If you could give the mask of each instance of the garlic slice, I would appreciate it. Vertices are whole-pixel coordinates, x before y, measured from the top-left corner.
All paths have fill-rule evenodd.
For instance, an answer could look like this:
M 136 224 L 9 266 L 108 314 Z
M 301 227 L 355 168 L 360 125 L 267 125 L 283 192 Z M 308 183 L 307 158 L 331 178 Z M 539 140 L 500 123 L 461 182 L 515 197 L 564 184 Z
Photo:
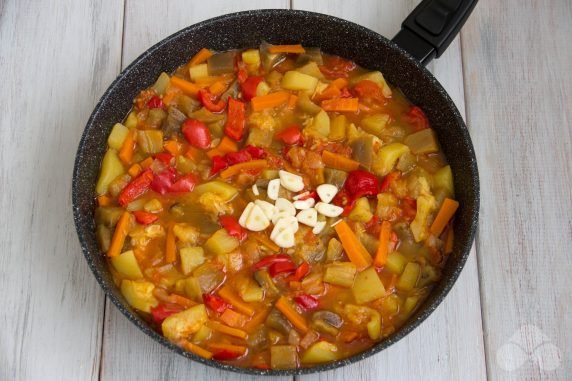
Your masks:
M 263 210 L 258 205 L 254 205 L 251 210 L 246 220 L 245 227 L 249 230 L 257 232 L 265 230 L 270 224 L 270 220 L 266 216 Z
M 303 210 L 312 208 L 315 204 L 315 202 L 314 198 L 309 198 L 305 200 L 301 200 L 295 201 L 293 203 L 294 207 L 299 210 Z
M 289 230 L 294 234 L 299 228 L 298 221 L 295 217 L 291 216 L 287 216 L 277 221 L 270 235 L 270 239 L 274 239 L 284 231 Z
M 283 212 L 288 214 L 292 216 L 296 216 L 296 209 L 292 203 L 286 199 L 284 198 L 278 198 L 275 203 L 275 213 L 281 213 Z
M 299 222 L 306 225 L 311 227 L 315 227 L 318 222 L 317 218 L 318 214 L 316 210 L 312 208 L 310 209 L 301 210 L 296 217 Z
M 299 194 L 292 197 L 293 200 L 296 201 L 301 199 L 309 195 L 310 195 L 310 193 L 309 191 L 305 191 L 305 192 Z
M 260 193 L 256 184 L 253 184 L 252 187 L 252 191 L 255 196 L 259 196 L 260 194 Z
M 246 220 L 251 211 L 255 204 L 251 202 L 247 204 L 247 205 L 243 211 L 238 221 L 239 223 L 242 227 L 246 227 Z
M 337 187 L 331 184 L 320 184 L 316 189 L 316 191 L 322 202 L 326 203 L 330 203 L 338 192 L 338 191 Z
M 267 189 L 267 195 L 270 199 L 275 200 L 277 200 L 279 194 L 280 188 L 280 179 L 274 179 L 270 181 L 269 181 Z
M 274 243 L 276 243 L 279 247 L 284 248 L 290 248 L 295 246 L 295 238 L 294 234 L 291 230 L 287 229 L 286 229 L 272 239 Z
M 312 233 L 317 235 L 317 234 L 321 233 L 324 228 L 325 228 L 326 222 L 327 221 L 318 221 L 312 230 Z
M 272 219 L 272 218 L 275 213 L 275 206 L 272 204 L 266 201 L 262 200 L 256 200 L 253 202 L 261 208 L 268 219 Z
M 343 208 L 330 204 L 329 204 L 322 202 L 318 202 L 315 207 L 316 210 L 321 214 L 327 217 L 337 217 L 343 213 Z
M 282 170 L 279 171 L 280 182 L 283 187 L 290 191 L 295 192 L 299 192 L 304 188 L 304 184 L 303 179 L 301 176 Z

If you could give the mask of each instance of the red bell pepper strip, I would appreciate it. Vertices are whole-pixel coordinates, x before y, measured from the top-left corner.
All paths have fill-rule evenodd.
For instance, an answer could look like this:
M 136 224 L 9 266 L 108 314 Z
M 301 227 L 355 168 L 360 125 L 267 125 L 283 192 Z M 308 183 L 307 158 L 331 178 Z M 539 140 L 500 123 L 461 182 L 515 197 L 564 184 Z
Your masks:
M 119 194 L 118 201 L 121 206 L 125 206 L 142 195 L 148 191 L 152 182 L 154 178 L 153 172 L 149 169 L 147 169 L 129 183 Z
M 205 89 L 201 89 L 199 92 L 199 99 L 202 105 L 210 111 L 216 113 L 221 112 L 225 108 L 226 104 L 222 99 L 216 100 L 217 97 L 209 92 L 209 91 Z
M 219 172 L 227 168 L 228 164 L 224 157 L 222 156 L 217 155 L 212 158 L 212 165 L 210 173 L 210 177 L 215 175 Z
M 429 128 L 429 122 L 425 114 L 422 109 L 416 106 L 412 106 L 410 110 L 405 114 L 404 118 L 407 122 L 413 125 L 415 131 L 419 131 L 424 129 Z
M 297 125 L 293 125 L 281 131 L 275 135 L 275 138 L 281 141 L 286 144 L 291 145 L 295 145 L 300 143 L 302 139 L 302 135 L 300 127 Z
M 352 199 L 352 200 L 356 200 L 359 198 L 364 196 L 369 197 L 376 196 L 379 192 L 379 181 L 377 177 L 373 174 L 367 171 L 363 170 L 354 170 L 348 174 L 348 176 L 345 182 L 344 187 L 348 192 Z
M 242 151 L 226 153 L 225 157 L 224 157 L 228 165 L 233 165 L 249 161 L 252 159 L 248 152 L 244 150 L 240 150 Z
M 203 300 L 206 305 L 211 309 L 216 312 L 221 313 L 225 311 L 226 309 L 230 307 L 230 305 L 220 297 L 216 295 L 212 294 L 203 294 Z
M 263 78 L 262 76 L 250 76 L 245 81 L 240 83 L 242 95 L 243 100 L 249 101 L 256 96 L 256 89 L 260 82 L 262 82 Z
M 221 216 L 219 219 L 220 224 L 230 235 L 240 240 L 240 241 L 244 240 L 247 236 L 246 230 L 241 227 L 235 217 L 231 216 Z
M 396 171 L 390 173 L 384 177 L 380 185 L 380 192 L 387 192 L 393 182 L 401 177 L 401 176 L 400 172 Z
M 286 281 L 299 281 L 303 279 L 309 272 L 310 271 L 310 267 L 308 263 L 304 261 L 295 271 L 293 275 L 289 276 Z
M 211 134 L 206 124 L 198 120 L 192 119 L 187 119 L 183 124 L 181 129 L 187 141 L 193 146 L 200 149 L 206 149 L 210 147 L 212 139 Z
M 273 255 L 270 255 L 265 257 L 261 260 L 253 265 L 253 269 L 254 271 L 262 269 L 262 268 L 267 267 L 275 263 L 288 262 L 292 262 L 292 261 L 291 257 L 285 254 L 277 254 Z
M 156 221 L 159 217 L 157 215 L 143 211 L 134 211 L 132 212 L 135 217 L 137 222 L 143 225 L 147 225 L 152 223 Z
M 241 352 L 234 351 L 227 349 L 220 349 L 222 350 L 215 351 L 213 354 L 212 358 L 216 360 L 223 360 L 221 361 L 228 360 L 232 360 L 242 356 L 245 353 Z
M 225 134 L 231 138 L 237 141 L 241 140 L 245 131 L 246 122 L 245 115 L 245 104 L 239 101 L 229 97 L 228 104 L 228 114 L 227 119 L 224 130 Z
M 277 262 L 270 265 L 269 270 L 270 275 L 273 277 L 286 273 L 292 273 L 296 271 L 296 266 L 293 262 L 289 261 L 290 262 Z
M 167 152 L 162 152 L 157 154 L 153 157 L 156 159 L 167 165 L 170 165 L 172 160 L 174 157 L 173 155 Z
M 263 148 L 257 147 L 251 145 L 247 145 L 244 149 L 245 151 L 249 153 L 252 158 L 253 159 L 257 160 L 258 159 L 262 159 L 266 158 L 267 154 L 266 152 Z
M 182 193 L 191 192 L 199 181 L 199 180 L 194 174 L 190 173 L 179 178 L 169 189 L 169 193 Z
M 165 319 L 174 314 L 183 311 L 184 307 L 178 305 L 172 304 L 160 304 L 155 307 L 151 307 L 151 314 L 153 319 L 157 324 L 161 324 Z
M 159 108 L 163 108 L 163 103 L 160 97 L 156 95 L 153 95 L 147 102 L 147 104 L 146 104 L 149 109 Z
M 151 189 L 156 192 L 162 195 L 169 193 L 175 181 L 176 177 L 176 171 L 173 167 L 169 167 L 161 172 L 155 175 L 150 185 Z
M 309 310 L 314 309 L 318 307 L 319 303 L 318 299 L 313 296 L 304 294 L 294 297 L 294 301 L 305 310 Z

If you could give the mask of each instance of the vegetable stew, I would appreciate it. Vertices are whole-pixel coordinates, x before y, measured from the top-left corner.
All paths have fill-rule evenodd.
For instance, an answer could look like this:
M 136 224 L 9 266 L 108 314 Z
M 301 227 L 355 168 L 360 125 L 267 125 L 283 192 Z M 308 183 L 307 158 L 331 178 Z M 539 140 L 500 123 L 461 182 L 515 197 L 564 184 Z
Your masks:
M 258 49 L 218 52 L 204 48 L 172 74 L 162 73 L 151 87 L 142 90 L 133 102 L 133 110 L 111 129 L 97 184 L 96 232 L 117 284 L 128 303 L 170 341 L 199 356 L 239 366 L 266 369 L 290 369 L 339 360 L 369 348 L 399 328 L 423 302 L 439 278 L 447 257 L 452 251 L 454 237 L 452 220 L 459 205 L 454 199 L 453 176 L 424 111 L 410 103 L 398 89 L 388 85 L 380 71 L 370 71 L 340 57 L 324 54 L 317 48 L 263 43 Z

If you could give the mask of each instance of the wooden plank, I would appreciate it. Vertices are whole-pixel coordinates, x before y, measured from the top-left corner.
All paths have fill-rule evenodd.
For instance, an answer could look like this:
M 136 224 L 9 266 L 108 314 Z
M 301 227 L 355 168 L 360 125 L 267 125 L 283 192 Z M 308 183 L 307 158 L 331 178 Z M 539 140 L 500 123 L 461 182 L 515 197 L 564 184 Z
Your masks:
M 41 380 L 46 379 L 77 380 L 98 379 L 104 298 L 81 253 L 72 219 L 70 186 L 75 153 L 84 126 L 97 100 L 120 69 L 123 5 L 121 1 L 70 1 L 56 2 L 7 1 L 0 4 L 0 126 L 0 248 L 0 289 L 2 293 L 2 308 L 0 312 L 0 380 Z
M 106 315 L 101 376 L 102 380 L 115 380 L 146 379 L 151 380 L 184 379 L 248 380 L 254 377 L 240 376 L 234 373 L 220 371 L 188 360 L 169 351 L 153 341 L 135 328 L 108 302 Z M 237 2 L 223 1 L 219 0 L 204 2 L 197 6 L 183 0 L 165 2 L 159 6 L 153 1 L 127 1 L 123 56 L 124 67 L 150 46 L 167 36 L 191 24 L 213 17 L 227 13 L 256 8 L 288 8 L 289 4 L 288 0 L 277 0 L 273 1 L 253 0 Z M 291 376 L 283 379 L 290 380 Z
M 325 380 L 372 379 L 408 380 L 430 379 L 449 380 L 486 380 L 485 356 L 484 357 L 477 268 L 474 247 L 467 263 L 456 285 L 440 307 L 419 327 L 407 337 L 389 349 L 369 359 L 336 371 L 314 376 L 299 377 L 303 380 L 317 379 Z M 354 3 L 341 0 L 324 2 L 316 1 L 294 0 L 293 5 L 294 9 L 305 9 L 333 15 L 359 23 L 390 38 L 399 30 L 402 21 L 416 5 L 418 1 L 399 2 L 387 0 L 360 1 L 359 7 Z M 429 68 L 449 93 L 463 116 L 465 111 L 461 53 L 458 37 L 441 58 L 431 63 Z
M 462 35 L 464 72 L 468 97 L 468 122 L 472 125 L 482 184 L 481 216 L 477 244 L 481 253 L 479 260 L 488 375 L 492 380 L 527 380 L 570 379 L 572 364 L 567 353 L 572 343 L 572 292 L 568 282 L 572 271 L 572 189 L 572 70 L 572 50 L 570 45 L 572 9 L 570 1 L 534 2 L 497 0 L 479 4 Z

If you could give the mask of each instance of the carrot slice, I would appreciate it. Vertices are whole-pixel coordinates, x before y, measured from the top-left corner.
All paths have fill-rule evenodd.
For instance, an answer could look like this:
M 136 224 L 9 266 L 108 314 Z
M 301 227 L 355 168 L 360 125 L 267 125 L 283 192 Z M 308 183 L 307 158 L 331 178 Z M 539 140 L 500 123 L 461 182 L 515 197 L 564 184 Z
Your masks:
M 245 346 L 242 346 L 224 343 L 209 343 L 208 345 L 209 349 L 212 349 L 220 351 L 223 350 L 227 350 L 234 353 L 239 353 L 243 354 L 246 353 L 247 349 Z
M 291 322 L 293 326 L 301 332 L 305 334 L 308 330 L 308 326 L 303 316 L 299 314 L 285 297 L 281 296 L 275 304 L 275 307 Z
M 315 99 L 319 101 L 322 100 L 334 98 L 340 96 L 342 87 L 343 88 L 348 85 L 348 81 L 343 78 L 338 78 L 330 83 L 326 89 L 320 93 L 315 96 Z
M 214 95 L 219 95 L 223 93 L 226 90 L 227 86 L 224 81 L 218 81 L 214 83 L 209 87 L 209 92 Z
M 140 162 L 141 167 L 144 169 L 145 169 L 149 168 L 152 164 L 153 162 L 153 158 L 151 157 L 149 157 L 144 160 Z
M 322 153 L 322 159 L 325 166 L 335 169 L 342 170 L 348 172 L 358 169 L 360 165 L 360 163 L 341 155 L 333 153 L 329 151 L 324 150 Z
M 295 108 L 298 98 L 296 95 L 292 94 L 291 94 L 288 100 L 287 107 L 288 109 L 292 110 Z
M 276 53 L 283 53 L 300 54 L 305 53 L 305 50 L 301 44 L 298 44 L 294 45 L 274 45 L 269 47 L 268 49 L 269 53 L 275 54 Z
M 220 320 L 227 325 L 233 327 L 238 328 L 242 328 L 245 324 L 248 318 L 243 314 L 239 313 L 231 309 L 226 308 L 220 317 Z
M 176 237 L 174 233 L 174 226 L 172 223 L 168 228 L 166 237 L 165 252 L 165 262 L 168 263 L 172 263 L 176 261 Z
M 197 345 L 187 340 L 183 340 L 180 344 L 186 350 L 206 359 L 211 359 L 213 355 L 213 353 L 208 351 Z
M 254 315 L 255 309 L 247 303 L 243 301 L 232 291 L 228 285 L 224 285 L 218 292 L 219 296 L 229 303 L 238 311 L 250 316 Z
M 374 262 L 374 266 L 380 267 L 384 265 L 387 261 L 388 251 L 389 247 L 388 247 L 391 234 L 391 223 L 388 221 L 382 221 L 381 228 L 379 238 L 379 244 Z
M 170 153 L 175 156 L 180 154 L 181 146 L 181 144 L 175 140 L 169 140 L 164 143 L 164 149 Z
M 131 218 L 131 214 L 125 210 L 117 222 L 107 255 L 110 257 L 114 257 L 119 255 L 123 247 L 128 230 Z
M 210 328 L 221 333 L 236 337 L 245 339 L 248 336 L 246 332 L 242 330 L 237 328 L 233 328 L 216 321 L 209 321 L 207 324 Z
M 278 92 L 271 93 L 263 96 L 259 96 L 252 98 L 251 103 L 253 111 L 259 111 L 263 110 L 267 108 L 273 108 L 281 105 L 288 102 L 290 98 L 290 93 L 286 91 L 276 91 Z
M 194 162 L 196 163 L 199 161 L 201 152 L 200 150 L 194 147 L 189 147 L 186 152 L 184 156 L 190 159 Z
M 342 220 L 335 225 L 336 232 L 348 257 L 357 267 L 359 271 L 363 270 L 371 265 L 372 260 L 370 255 L 359 239 L 344 220 Z
M 220 176 L 223 180 L 231 177 L 235 175 L 244 170 L 262 169 L 267 167 L 268 163 L 264 160 L 252 160 L 252 161 L 240 163 L 229 167 L 226 169 L 220 172 Z
M 444 248 L 444 253 L 448 255 L 449 254 L 453 252 L 454 236 L 454 231 L 452 226 L 447 230 L 447 234 L 445 239 Z
M 189 65 L 192 66 L 200 64 L 204 62 L 213 55 L 213 52 L 206 48 L 203 48 L 193 56 L 189 62 Z
M 173 87 L 169 85 L 166 90 L 164 95 L 163 96 L 162 100 L 163 104 L 167 106 L 171 104 L 177 95 L 178 96 L 181 92 L 181 90 L 175 87 Z
M 330 99 L 322 101 L 321 105 L 323 110 L 327 111 L 344 112 L 354 112 L 358 111 L 359 106 L 359 102 L 358 98 L 338 98 L 334 99 Z
M 173 76 L 172 78 L 171 76 L 171 84 L 176 87 L 182 90 L 182 91 L 188 95 L 196 96 L 201 88 L 201 87 L 195 84 L 178 77 Z
M 131 162 L 133 155 L 134 149 L 135 135 L 136 131 L 134 130 L 130 130 L 119 152 L 119 157 L 124 164 L 128 164 Z
M 252 331 L 256 328 L 263 324 L 267 317 L 270 311 L 270 309 L 262 309 L 257 313 L 253 316 L 249 322 L 245 324 L 244 328 L 247 332 L 251 332 Z
M 234 152 L 238 152 L 238 147 L 235 141 L 234 141 L 227 136 L 224 136 L 221 140 L 218 146 L 208 151 L 207 152 L 207 156 L 212 159 L 216 155 L 223 156 L 227 153 Z
M 457 201 L 447 198 L 446 197 L 434 221 L 430 228 L 431 233 L 438 236 L 442 233 L 445 227 L 454 214 L 460 205 Z
M 272 241 L 265 235 L 262 233 L 256 232 L 252 232 L 248 234 L 258 241 L 258 242 L 273 251 L 278 252 L 282 249 L 277 245 Z
M 142 168 L 140 164 L 135 163 L 128 169 L 128 173 L 131 177 L 135 177 L 139 175 L 142 171 Z

